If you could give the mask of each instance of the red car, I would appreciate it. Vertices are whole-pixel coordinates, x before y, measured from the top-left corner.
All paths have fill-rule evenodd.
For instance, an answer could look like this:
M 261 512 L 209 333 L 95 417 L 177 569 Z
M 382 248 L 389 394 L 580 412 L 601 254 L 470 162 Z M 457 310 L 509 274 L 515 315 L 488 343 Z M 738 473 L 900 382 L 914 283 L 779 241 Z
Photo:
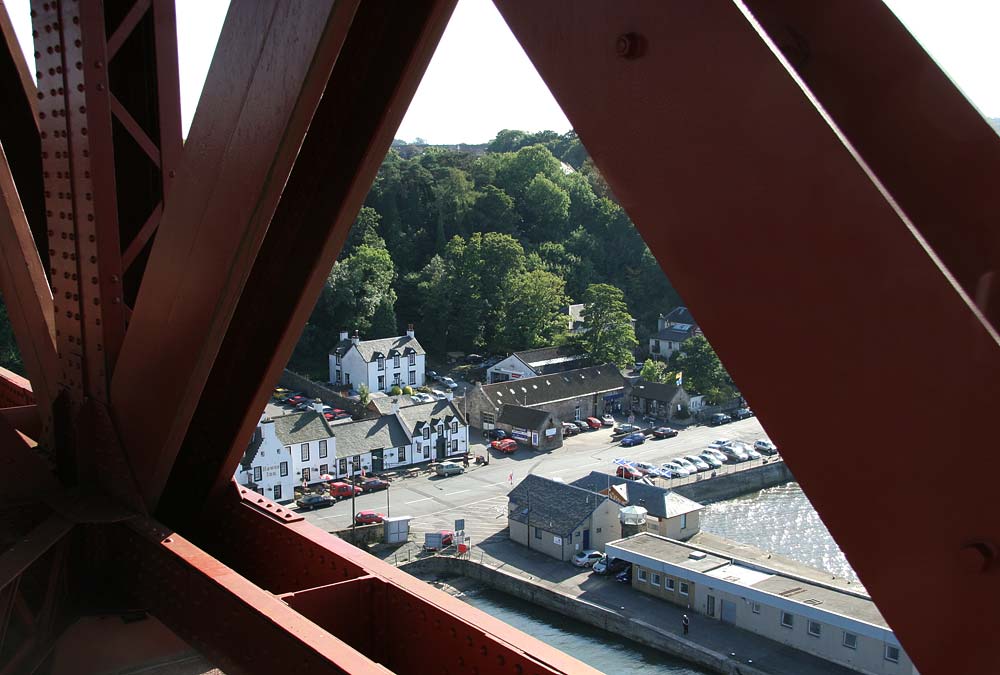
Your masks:
M 356 524 L 363 525 L 383 523 L 384 515 L 373 510 L 366 510 L 357 513 L 354 520 Z
M 616 475 L 630 480 L 638 480 L 644 476 L 644 473 L 631 466 L 619 465 L 616 472 Z
M 491 442 L 491 446 L 493 449 L 503 453 L 510 454 L 515 452 L 518 448 L 517 442 L 510 438 L 506 438 Z
M 360 495 L 364 490 L 360 487 L 350 485 L 344 482 L 333 482 L 329 484 L 329 495 L 336 500 L 349 498 L 353 495 Z
M 603 427 L 601 420 L 595 417 L 588 417 L 585 421 L 591 429 L 599 429 Z

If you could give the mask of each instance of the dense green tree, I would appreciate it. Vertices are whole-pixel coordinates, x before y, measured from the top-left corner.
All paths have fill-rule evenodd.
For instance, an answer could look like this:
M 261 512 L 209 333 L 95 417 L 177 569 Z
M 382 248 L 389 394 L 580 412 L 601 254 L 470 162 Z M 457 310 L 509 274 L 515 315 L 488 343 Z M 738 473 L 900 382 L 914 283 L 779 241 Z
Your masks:
M 652 359 L 647 359 L 644 364 L 640 372 L 640 377 L 649 382 L 660 383 L 668 382 L 668 377 L 671 373 L 668 371 L 667 364 L 661 361 L 656 361 Z
M 522 200 L 522 216 L 525 223 L 525 235 L 534 242 L 550 240 L 561 240 L 566 234 L 566 227 L 569 215 L 570 198 L 566 192 L 543 174 L 539 173 L 529 183 Z
M 381 305 L 379 330 L 395 331 L 387 325 L 387 317 L 394 307 L 396 296 L 393 286 L 396 276 L 392 260 L 387 249 L 361 245 L 346 259 L 335 264 L 327 280 L 328 290 L 326 311 L 330 318 L 321 321 L 332 327 L 336 325 L 356 329 L 364 335 L 372 335 L 373 323 Z
M 605 284 L 593 284 L 587 288 L 583 298 L 584 308 L 582 313 L 584 332 L 579 335 L 578 344 L 594 363 L 613 363 L 620 367 L 624 367 L 633 360 L 632 349 L 638 345 L 631 322 L 631 318 L 622 291 L 615 287 Z
M 470 232 L 497 232 L 517 237 L 520 233 L 520 217 L 515 208 L 513 199 L 501 189 L 493 185 L 487 185 L 478 193 L 467 215 L 466 221 Z
M 682 374 L 684 386 L 686 390 L 705 395 L 710 403 L 719 403 L 731 399 L 737 394 L 733 381 L 704 335 L 699 334 L 683 342 L 679 350 L 673 354 L 670 361 L 672 369 Z
M 507 289 L 505 318 L 498 338 L 499 346 L 507 352 L 551 345 L 559 334 L 565 332 L 567 327 L 566 317 L 560 310 L 567 303 L 563 278 L 543 270 L 532 270 L 513 276 Z
M 541 145 L 533 145 L 520 149 L 516 153 L 499 155 L 500 161 L 495 178 L 495 184 L 514 198 L 515 202 L 521 199 L 533 179 L 540 174 L 555 182 L 561 180 L 563 175 L 560 162 L 548 149 Z

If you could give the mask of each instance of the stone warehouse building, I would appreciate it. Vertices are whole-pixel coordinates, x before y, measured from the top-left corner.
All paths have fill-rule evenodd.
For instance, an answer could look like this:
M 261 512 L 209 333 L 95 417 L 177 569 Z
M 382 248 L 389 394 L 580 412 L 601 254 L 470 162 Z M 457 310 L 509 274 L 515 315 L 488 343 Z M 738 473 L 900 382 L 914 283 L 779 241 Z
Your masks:
M 540 409 L 553 414 L 556 422 L 580 419 L 590 416 L 599 416 L 617 406 L 623 398 L 624 380 L 620 371 L 613 363 L 535 377 L 521 381 L 512 381 L 486 385 L 478 384 L 465 395 L 469 424 L 484 431 L 495 428 L 503 406 L 507 404 Z

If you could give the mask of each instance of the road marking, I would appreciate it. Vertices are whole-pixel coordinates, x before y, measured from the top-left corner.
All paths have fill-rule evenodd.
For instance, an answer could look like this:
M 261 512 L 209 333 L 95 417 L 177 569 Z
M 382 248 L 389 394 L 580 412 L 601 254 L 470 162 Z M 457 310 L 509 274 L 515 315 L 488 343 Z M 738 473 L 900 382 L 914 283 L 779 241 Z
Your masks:
M 427 498 L 424 498 L 412 501 L 406 502 L 407 505 L 416 503 L 424 501 L 432 500 L 433 498 L 429 497 L 425 497 Z
M 573 467 L 556 471 L 555 471 L 549 473 L 556 474 L 563 473 L 571 471 L 578 471 L 580 468 L 600 464 L 604 464 L 605 462 L 594 461 L 596 462 L 592 462 L 584 464 L 580 464 Z
M 468 490 L 461 490 L 449 493 L 443 496 L 449 497 L 453 495 L 459 494 L 471 491 L 471 490 L 466 489 Z

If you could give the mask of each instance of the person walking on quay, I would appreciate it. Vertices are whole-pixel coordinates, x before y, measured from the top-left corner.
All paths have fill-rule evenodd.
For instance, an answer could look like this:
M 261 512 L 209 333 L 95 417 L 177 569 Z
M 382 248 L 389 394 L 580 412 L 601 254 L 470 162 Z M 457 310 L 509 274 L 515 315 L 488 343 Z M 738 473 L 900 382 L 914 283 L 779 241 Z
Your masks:
M 688 635 L 689 629 L 689 618 L 685 613 L 682 617 L 682 621 L 683 631 L 684 635 Z

